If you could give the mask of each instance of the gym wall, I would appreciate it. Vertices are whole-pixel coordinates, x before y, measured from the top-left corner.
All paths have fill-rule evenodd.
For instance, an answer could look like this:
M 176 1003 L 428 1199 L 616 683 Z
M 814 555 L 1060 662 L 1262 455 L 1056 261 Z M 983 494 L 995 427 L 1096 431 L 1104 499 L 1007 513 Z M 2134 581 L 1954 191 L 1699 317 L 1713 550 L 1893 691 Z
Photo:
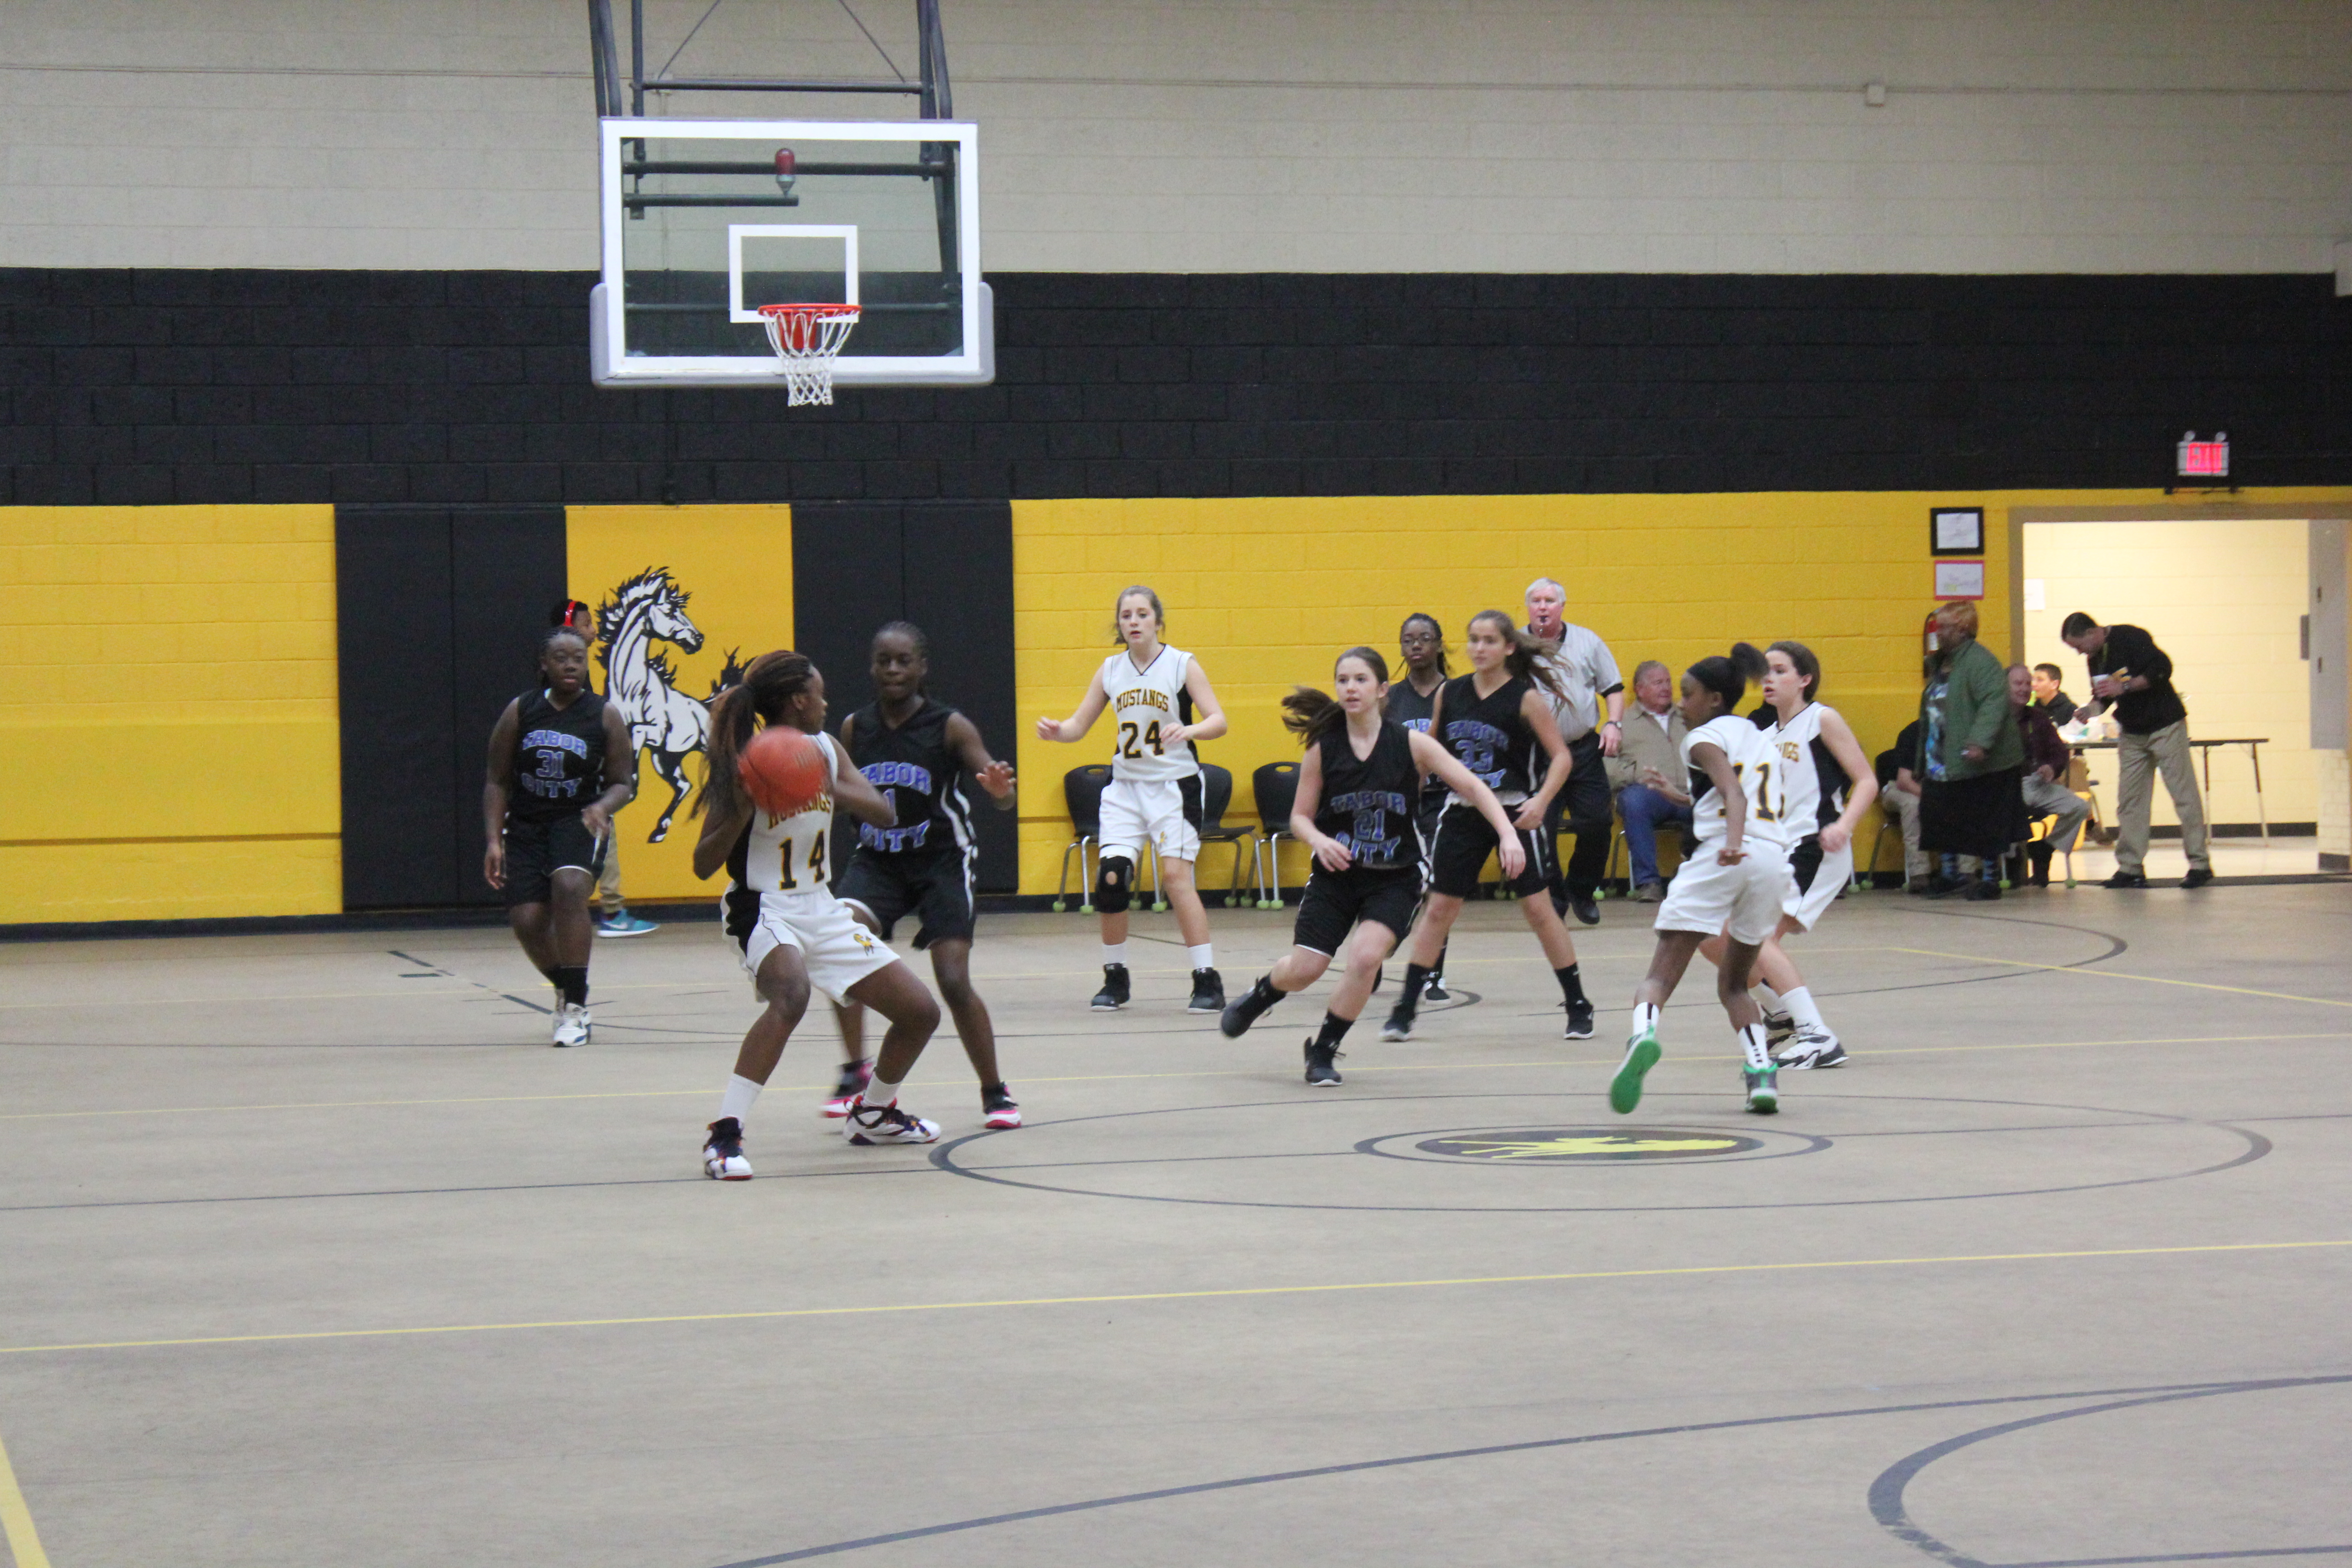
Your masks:
M 0 921 L 20 922 L 328 913 L 341 909 L 334 530 L 331 509 L 320 506 L 0 507 Z
M 958 112 L 982 123 L 987 264 L 994 271 L 1838 273 L 2311 273 L 2328 269 L 2330 243 L 2351 232 L 2352 10 L 2320 0 L 2075 0 L 2060 6 L 2004 0 L 1569 0 L 1498 5 L 1271 0 L 1241 7 L 1129 0 L 949 0 L 944 16 Z M 118 0 L 17 0 L 9 16 L 10 205 L 0 216 L 0 263 L 47 266 L 587 269 L 597 255 L 585 11 L 575 0 L 215 1 L 163 15 Z M 676 61 L 678 74 L 871 77 L 881 62 L 842 7 L 813 0 L 718 6 Z M 900 113 L 897 100 L 656 93 L 654 113 L 830 118 Z M 651 0 L 648 67 L 656 68 L 709 8 L 698 0 Z M 857 10 L 902 68 L 912 65 L 912 5 L 898 0 Z

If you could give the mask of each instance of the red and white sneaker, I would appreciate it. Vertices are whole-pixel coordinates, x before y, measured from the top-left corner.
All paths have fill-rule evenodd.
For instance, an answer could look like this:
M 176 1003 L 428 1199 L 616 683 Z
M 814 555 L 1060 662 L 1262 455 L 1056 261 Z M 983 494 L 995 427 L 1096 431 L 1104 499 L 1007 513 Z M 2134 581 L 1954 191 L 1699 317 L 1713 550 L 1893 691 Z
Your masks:
M 871 1079 L 873 1063 L 869 1058 L 842 1064 L 835 1091 L 822 1104 L 821 1112 L 824 1118 L 838 1120 L 848 1116 L 860 1093 Z
M 1000 1084 L 982 1090 L 984 1126 L 991 1130 L 1013 1130 L 1024 1125 L 1020 1106 L 1011 1098 L 1007 1086 Z
M 906 1144 L 925 1144 L 938 1141 L 940 1130 L 939 1124 L 903 1113 L 895 1103 L 878 1106 L 859 1102 L 845 1119 L 844 1136 L 852 1145 Z

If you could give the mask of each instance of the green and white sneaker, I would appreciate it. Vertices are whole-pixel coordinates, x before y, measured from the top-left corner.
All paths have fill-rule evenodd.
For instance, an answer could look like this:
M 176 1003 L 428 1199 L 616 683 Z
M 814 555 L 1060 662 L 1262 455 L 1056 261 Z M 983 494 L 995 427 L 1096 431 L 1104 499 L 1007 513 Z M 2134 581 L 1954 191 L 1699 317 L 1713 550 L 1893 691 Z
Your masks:
M 1760 1069 L 1742 1068 L 1747 1092 L 1746 1108 L 1749 1112 L 1761 1115 L 1775 1114 L 1779 1108 L 1777 1077 L 1779 1068 L 1775 1066 Z
M 1654 1029 L 1643 1029 L 1629 1040 L 1625 1055 L 1611 1083 L 1610 1100 L 1612 1110 L 1621 1115 L 1631 1114 L 1640 1104 L 1645 1074 L 1660 1060 L 1662 1055 Z

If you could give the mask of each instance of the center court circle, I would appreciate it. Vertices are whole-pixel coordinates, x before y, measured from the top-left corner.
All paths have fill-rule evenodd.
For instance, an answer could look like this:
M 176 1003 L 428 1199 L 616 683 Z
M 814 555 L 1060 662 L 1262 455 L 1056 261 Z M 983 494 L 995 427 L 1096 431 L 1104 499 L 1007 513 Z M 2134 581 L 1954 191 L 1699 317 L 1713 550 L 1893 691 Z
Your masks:
M 1644 1127 L 1580 1126 L 1459 1131 L 1427 1136 L 1406 1133 L 1368 1140 L 1357 1146 L 1360 1152 L 1398 1157 L 1528 1164 L 1600 1164 L 1729 1159 L 1756 1153 L 1779 1143 L 1775 1152 L 1801 1152 L 1827 1146 L 1821 1140 L 1788 1135 L 1774 1138 L 1718 1131 Z
M 932 1166 L 965 1179 L 1080 1196 L 1150 1203 L 1353 1212 L 1570 1213 L 1765 1210 L 2011 1198 L 2195 1178 L 2263 1158 L 2268 1141 L 2242 1128 L 2126 1108 L 1937 1096 L 1838 1092 L 1804 1098 L 1802 1124 L 1765 1126 L 1720 1114 L 1721 1092 L 1654 1095 L 1661 1121 L 1628 1125 L 1608 1117 L 1591 1092 L 1337 1095 L 1142 1108 L 1034 1122 L 1018 1135 L 976 1133 L 933 1146 Z M 1727 1179 L 1706 1173 L 1733 1163 L 1769 1166 Z M 1413 1109 L 1448 1119 L 1399 1127 Z M 1464 1121 L 1482 1112 L 1517 1120 Z

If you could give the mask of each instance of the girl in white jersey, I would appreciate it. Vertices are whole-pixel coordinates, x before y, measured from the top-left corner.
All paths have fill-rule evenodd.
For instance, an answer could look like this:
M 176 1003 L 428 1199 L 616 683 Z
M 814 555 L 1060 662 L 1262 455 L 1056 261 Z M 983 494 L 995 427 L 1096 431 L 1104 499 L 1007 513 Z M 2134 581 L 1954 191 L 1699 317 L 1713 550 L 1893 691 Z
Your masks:
M 1131 999 L 1126 942 L 1136 865 L 1147 842 L 1157 849 L 1163 896 L 1172 909 L 1194 973 L 1188 1011 L 1219 1013 L 1226 1004 L 1221 979 L 1214 967 L 1207 918 L 1192 878 L 1202 821 L 1202 775 L 1193 742 L 1223 737 L 1227 723 L 1205 674 L 1193 656 L 1163 644 L 1164 614 L 1155 591 L 1139 584 L 1120 593 L 1114 610 L 1122 650 L 1105 661 L 1070 719 L 1040 718 L 1035 728 L 1041 740 L 1067 742 L 1080 742 L 1108 708 L 1115 720 L 1112 778 L 1100 797 L 1098 879 L 1093 900 L 1101 916 L 1105 983 L 1090 1005 L 1098 1011 L 1117 1010 Z
M 1761 691 L 1776 722 L 1763 732 L 1779 754 L 1790 850 L 1791 879 L 1778 928 L 1761 950 L 1756 967 L 1757 982 L 1765 994 L 1767 1035 L 1778 1066 L 1798 1070 L 1842 1067 L 1848 1058 L 1782 944 L 1785 938 L 1811 930 L 1853 874 L 1852 838 L 1857 822 L 1877 795 L 1876 780 L 1850 727 L 1837 711 L 1815 700 L 1821 681 L 1820 661 L 1804 644 L 1783 640 L 1769 645 Z M 1701 952 L 1720 965 L 1724 941 L 1718 936 L 1703 944 Z
M 1760 1009 L 1748 993 L 1756 956 L 1779 922 L 1789 877 L 1780 756 L 1753 724 L 1735 712 L 1749 678 L 1764 673 L 1764 658 L 1750 644 L 1739 643 L 1728 656 L 1700 659 L 1681 679 L 1681 707 L 1689 730 L 1682 750 L 1689 770 L 1698 851 L 1680 868 L 1666 892 L 1655 922 L 1658 942 L 1648 974 L 1637 989 L 1628 1048 L 1610 1088 L 1612 1107 L 1629 1115 L 1640 1102 L 1643 1077 L 1661 1057 L 1657 1038 L 1660 1013 L 1704 940 L 1719 932 L 1728 940 L 1717 989 L 1742 1047 L 1748 1110 L 1767 1115 L 1778 1110 L 1777 1069 L 1769 1054 Z
M 740 682 L 712 700 L 706 779 L 693 808 L 707 818 L 692 856 L 695 874 L 706 879 L 724 866 L 730 875 L 721 910 L 726 931 L 766 1008 L 747 1033 L 704 1150 L 706 1173 L 718 1180 L 748 1180 L 752 1173 L 742 1151 L 743 1123 L 807 1006 L 812 986 L 838 1003 L 855 1001 L 873 1007 L 889 1025 L 871 1076 L 844 1122 L 844 1135 L 852 1144 L 928 1143 L 938 1139 L 938 1124 L 901 1112 L 897 1091 L 940 1022 L 939 1005 L 891 950 L 856 922 L 828 886 L 830 832 L 835 804 L 877 827 L 894 826 L 892 802 L 850 765 L 845 752 L 824 730 L 826 709 L 822 676 L 804 655 L 777 650 L 752 659 Z M 788 724 L 808 733 L 825 759 L 829 792 L 798 812 L 778 817 L 753 805 L 737 777 L 737 758 L 754 734 L 759 725 Z

